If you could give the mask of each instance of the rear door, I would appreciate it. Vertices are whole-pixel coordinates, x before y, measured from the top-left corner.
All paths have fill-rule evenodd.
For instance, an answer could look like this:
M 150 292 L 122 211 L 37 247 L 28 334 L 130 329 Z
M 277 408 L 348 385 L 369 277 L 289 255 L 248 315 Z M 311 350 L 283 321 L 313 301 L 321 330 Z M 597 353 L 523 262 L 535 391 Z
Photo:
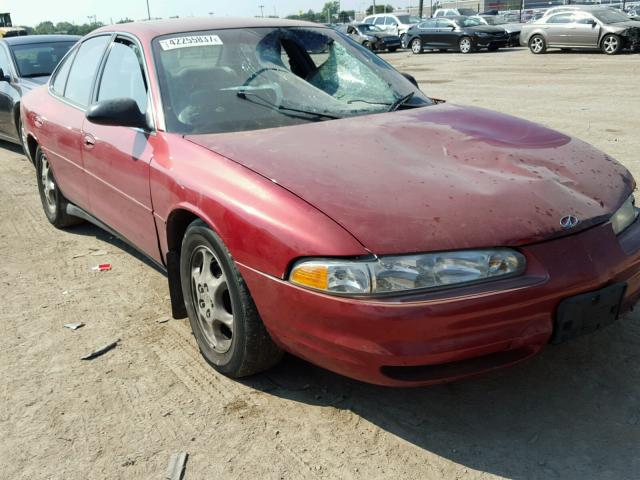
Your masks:
M 91 37 L 81 43 L 79 47 L 65 58 L 52 77 L 49 91 L 51 95 L 46 105 L 42 105 L 42 110 L 35 120 L 35 132 L 51 166 L 58 184 L 65 197 L 85 210 L 90 210 L 82 154 L 82 141 L 81 130 L 95 74 L 111 37 L 109 34 Z
M 564 45 L 568 44 L 571 30 L 570 28 L 573 23 L 573 13 L 569 12 L 565 12 L 550 16 L 545 25 L 547 32 L 547 44 Z
M 424 47 L 433 47 L 437 41 L 437 34 L 436 21 L 434 18 L 418 24 L 418 31 Z
M 122 235 L 143 252 L 160 261 L 157 237 L 153 216 L 149 184 L 150 166 L 153 156 L 153 143 L 156 133 L 136 128 L 93 124 L 85 119 L 83 126 L 83 156 L 87 177 L 91 209 L 95 216 Z M 141 47 L 137 41 L 131 37 L 118 35 L 109 47 L 101 70 L 98 74 L 92 100 L 96 102 L 119 98 L 128 98 L 136 100 L 139 110 L 151 119 L 147 76 Z

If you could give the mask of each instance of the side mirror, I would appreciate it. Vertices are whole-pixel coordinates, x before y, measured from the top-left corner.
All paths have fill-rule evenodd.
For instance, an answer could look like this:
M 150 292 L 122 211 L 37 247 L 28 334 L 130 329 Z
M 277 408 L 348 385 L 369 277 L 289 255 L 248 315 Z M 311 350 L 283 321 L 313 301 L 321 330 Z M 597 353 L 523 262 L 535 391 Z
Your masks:
M 451 31 L 452 31 L 456 30 L 456 26 L 452 25 L 449 27 Z
M 418 82 L 417 81 L 414 76 L 404 72 L 399 72 L 417 88 L 419 88 Z
M 140 110 L 136 101 L 130 98 L 117 98 L 98 102 L 90 106 L 86 113 L 86 118 L 91 122 L 100 125 L 118 126 L 140 128 L 146 130 L 150 129 L 146 116 Z
M 10 80 L 8 76 L 8 74 L 7 76 L 1 68 L 0 69 L 0 82 L 7 82 Z

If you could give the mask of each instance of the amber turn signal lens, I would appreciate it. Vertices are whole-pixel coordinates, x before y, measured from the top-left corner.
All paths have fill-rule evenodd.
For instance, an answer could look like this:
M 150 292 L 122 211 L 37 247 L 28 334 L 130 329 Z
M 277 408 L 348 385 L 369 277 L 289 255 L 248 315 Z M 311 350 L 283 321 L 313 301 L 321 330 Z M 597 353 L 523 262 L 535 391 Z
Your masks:
M 290 278 L 292 282 L 300 285 L 318 289 L 325 290 L 328 288 L 328 267 L 324 265 L 298 265 L 292 272 Z

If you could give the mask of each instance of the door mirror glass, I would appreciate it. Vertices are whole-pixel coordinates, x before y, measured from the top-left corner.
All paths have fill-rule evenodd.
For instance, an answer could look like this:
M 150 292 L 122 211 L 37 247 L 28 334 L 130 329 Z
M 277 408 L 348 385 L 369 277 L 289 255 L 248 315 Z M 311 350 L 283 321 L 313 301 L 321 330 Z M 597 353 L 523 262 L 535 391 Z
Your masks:
M 0 68 L 0 82 L 5 82 L 9 81 L 9 77 L 5 74 L 2 68 Z
M 131 98 L 115 98 L 113 99 L 99 101 L 88 108 L 86 115 L 87 120 L 95 124 L 102 125 L 117 126 L 139 128 L 149 131 L 149 124 L 145 115 L 140 111 L 137 101 Z

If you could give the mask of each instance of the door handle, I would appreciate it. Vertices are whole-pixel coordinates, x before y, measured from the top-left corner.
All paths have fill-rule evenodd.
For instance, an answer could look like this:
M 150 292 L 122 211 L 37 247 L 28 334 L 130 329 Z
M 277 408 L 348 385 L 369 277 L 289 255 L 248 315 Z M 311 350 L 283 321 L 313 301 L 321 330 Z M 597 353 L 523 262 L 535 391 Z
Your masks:
M 83 137 L 83 142 L 86 149 L 90 149 L 94 147 L 95 145 L 95 137 L 92 136 L 94 135 L 88 134 L 84 134 Z
M 33 117 L 33 121 L 35 126 L 39 128 L 43 126 L 44 125 L 44 121 L 40 115 L 35 114 Z

